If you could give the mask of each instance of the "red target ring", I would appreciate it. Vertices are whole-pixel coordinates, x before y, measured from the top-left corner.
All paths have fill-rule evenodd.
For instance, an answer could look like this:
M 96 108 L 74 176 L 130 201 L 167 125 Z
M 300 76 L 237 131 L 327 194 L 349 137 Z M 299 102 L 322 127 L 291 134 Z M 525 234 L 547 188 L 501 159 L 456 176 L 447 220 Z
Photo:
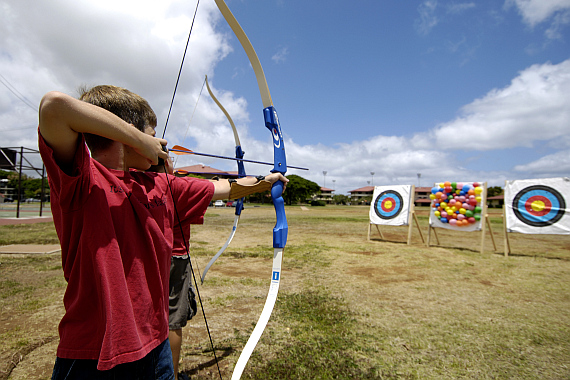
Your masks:
M 396 205 L 396 200 L 390 197 L 386 197 L 388 198 L 384 198 L 381 203 L 381 207 L 384 212 L 388 213 L 395 209 Z
M 546 215 L 550 212 L 552 208 L 552 204 L 549 199 L 545 197 L 540 195 L 535 195 L 537 196 L 532 196 L 527 199 L 525 203 L 525 208 L 528 213 L 538 217 Z

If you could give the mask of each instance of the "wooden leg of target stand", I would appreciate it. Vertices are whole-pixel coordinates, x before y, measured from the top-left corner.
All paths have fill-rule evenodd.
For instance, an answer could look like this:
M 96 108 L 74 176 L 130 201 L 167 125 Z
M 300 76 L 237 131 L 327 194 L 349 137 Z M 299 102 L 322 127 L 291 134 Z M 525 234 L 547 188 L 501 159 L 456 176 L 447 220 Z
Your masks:
M 440 243 L 436 230 L 436 228 L 433 228 L 434 235 L 436 238 L 437 244 L 439 247 Z
M 430 244 L 431 232 L 432 230 L 436 239 L 438 247 L 440 244 L 439 239 L 437 235 L 436 228 L 432 228 L 431 224 L 428 225 L 428 230 L 427 245 L 429 248 Z
M 386 240 L 385 239 L 381 230 L 378 225 L 375 225 L 377 230 L 378 231 L 380 235 L 382 240 Z
M 506 225 L 507 221 L 506 216 L 505 205 L 503 205 L 503 220 L 504 240 L 504 256 L 507 258 L 511 250 L 510 248 L 510 244 L 508 236 L 507 226 Z
M 497 250 L 497 248 L 494 237 L 490 222 L 490 221 L 487 213 L 486 218 L 486 220 L 488 228 L 490 234 L 494 249 L 495 253 Z
M 426 244 L 426 243 L 423 236 L 422 232 L 419 225 L 418 219 L 416 214 L 415 213 L 413 214 L 414 220 L 416 225 L 420 236 L 422 241 L 422 243 Z
M 371 227 L 373 224 L 374 223 L 369 223 L 368 228 L 368 241 L 370 241 L 371 231 Z M 379 225 L 374 224 L 376 228 L 379 233 L 382 240 L 385 240 L 383 235 L 381 231 L 378 226 Z

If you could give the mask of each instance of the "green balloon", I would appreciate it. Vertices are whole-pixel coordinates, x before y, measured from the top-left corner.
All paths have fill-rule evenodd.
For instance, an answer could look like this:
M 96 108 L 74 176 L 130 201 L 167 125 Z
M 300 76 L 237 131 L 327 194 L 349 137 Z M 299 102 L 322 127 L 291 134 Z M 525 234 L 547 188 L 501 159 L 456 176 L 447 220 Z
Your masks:
M 480 221 L 481 219 L 481 215 L 479 214 L 475 214 L 474 217 L 476 221 Z
M 472 217 L 473 217 L 474 213 L 473 215 L 473 211 L 469 210 L 467 210 L 465 214 L 465 215 L 467 218 Z

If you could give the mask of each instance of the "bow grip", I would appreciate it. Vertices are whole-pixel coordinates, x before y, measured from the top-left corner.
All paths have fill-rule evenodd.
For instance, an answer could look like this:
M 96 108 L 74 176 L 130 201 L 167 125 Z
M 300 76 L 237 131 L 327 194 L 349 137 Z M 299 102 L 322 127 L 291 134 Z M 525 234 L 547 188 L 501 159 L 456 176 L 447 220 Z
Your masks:
M 282 181 L 276 181 L 273 185 L 271 190 L 271 194 L 273 201 L 276 213 L 276 222 L 275 226 L 273 230 L 273 248 L 284 248 L 286 244 L 288 231 L 288 226 L 285 212 L 284 207 L 284 200 L 282 196 L 284 185 Z
M 246 174 L 243 161 L 237 161 L 238 171 L 238 178 L 241 178 L 246 177 Z M 244 199 L 245 198 L 240 198 L 237 202 L 235 206 L 235 215 L 241 215 L 241 213 L 244 207 L 243 203 Z M 236 145 L 235 152 L 236 158 L 243 159 L 245 153 L 242 149 L 241 145 Z
M 268 107 L 264 108 L 263 113 L 264 114 L 265 126 L 271 131 L 273 139 L 274 151 L 274 169 L 270 172 L 279 172 L 285 174 L 287 170 L 287 166 L 283 138 L 277 114 L 275 109 L 272 105 Z

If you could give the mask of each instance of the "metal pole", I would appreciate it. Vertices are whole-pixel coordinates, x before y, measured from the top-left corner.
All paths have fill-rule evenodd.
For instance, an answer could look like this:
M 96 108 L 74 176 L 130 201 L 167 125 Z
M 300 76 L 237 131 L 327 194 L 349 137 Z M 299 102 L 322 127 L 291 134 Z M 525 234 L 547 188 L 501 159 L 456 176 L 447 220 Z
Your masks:
M 45 177 L 45 165 L 42 164 L 42 176 L 41 186 L 40 205 L 40 209 L 39 214 L 40 218 L 42 216 L 44 200 L 45 186 L 44 187 Z
M 23 145 L 20 150 L 20 159 L 19 172 L 18 191 L 17 213 L 16 216 L 18 219 L 20 216 L 20 209 L 21 193 L 21 189 L 22 183 L 21 185 L 22 177 L 22 171 L 23 151 Z

